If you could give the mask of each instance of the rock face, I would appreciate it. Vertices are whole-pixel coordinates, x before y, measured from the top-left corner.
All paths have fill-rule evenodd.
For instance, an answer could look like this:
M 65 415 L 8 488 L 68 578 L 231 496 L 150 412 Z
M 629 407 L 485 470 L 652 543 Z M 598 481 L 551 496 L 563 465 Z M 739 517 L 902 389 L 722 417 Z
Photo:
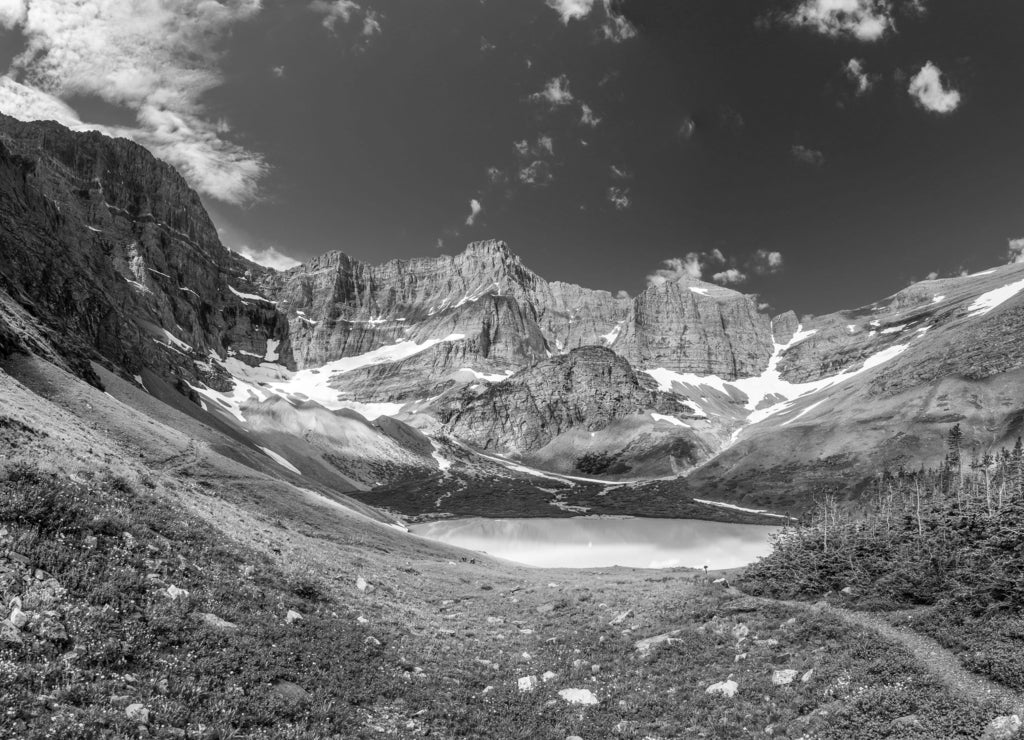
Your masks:
M 447 432 L 481 448 L 517 453 L 538 449 L 566 430 L 581 427 L 592 431 L 600 429 L 613 420 L 649 410 L 681 413 L 686 411 L 671 398 L 642 388 L 629 362 L 611 350 L 599 347 L 583 347 L 538 363 L 507 380 L 496 384 L 475 397 L 469 390 L 439 414 Z
M 771 319 L 758 311 L 756 299 L 709 283 L 684 278 L 659 285 L 652 285 L 635 299 L 621 337 L 612 346 L 635 365 L 644 368 L 665 368 L 675 372 L 717 376 L 727 379 L 756 375 L 766 368 L 773 351 Z
M 205 360 L 211 351 L 223 357 L 235 348 L 265 354 L 268 339 L 285 340 L 287 327 L 271 303 L 239 300 L 231 285 L 244 286 L 244 277 L 238 274 L 240 260 L 223 247 L 198 197 L 175 171 L 129 140 L 108 138 L 97 133 L 75 133 L 53 122 L 25 123 L 0 115 L 0 287 L 63 338 L 63 348 L 79 368 L 89 359 L 102 360 L 136 374 L 144 365 L 170 379 L 208 376 L 192 360 Z

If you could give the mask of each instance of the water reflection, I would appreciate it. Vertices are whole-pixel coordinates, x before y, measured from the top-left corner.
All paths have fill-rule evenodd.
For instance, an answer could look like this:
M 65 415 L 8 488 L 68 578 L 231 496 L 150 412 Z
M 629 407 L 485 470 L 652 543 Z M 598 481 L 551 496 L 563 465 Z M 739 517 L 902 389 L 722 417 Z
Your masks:
M 539 567 L 605 567 L 614 565 L 647 568 L 690 567 L 730 568 L 745 565 L 770 552 L 769 536 L 777 527 L 691 520 L 621 517 L 578 517 L 569 519 L 561 518 L 501 519 L 469 518 L 414 525 L 410 529 L 418 535 L 468 549 Z

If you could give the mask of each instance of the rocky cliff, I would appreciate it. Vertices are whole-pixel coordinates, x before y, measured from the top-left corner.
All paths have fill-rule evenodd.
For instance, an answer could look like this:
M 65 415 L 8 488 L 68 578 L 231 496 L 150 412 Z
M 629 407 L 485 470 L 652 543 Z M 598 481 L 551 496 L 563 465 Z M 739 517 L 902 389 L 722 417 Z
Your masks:
M 578 428 L 593 432 L 602 429 L 614 420 L 630 415 L 652 411 L 685 416 L 690 411 L 675 398 L 643 388 L 629 362 L 609 349 L 598 347 L 581 347 L 540 362 L 508 379 L 493 385 L 480 394 L 470 388 L 453 400 L 439 414 L 447 432 L 478 447 L 514 454 L 520 454 L 539 449 L 567 430 Z

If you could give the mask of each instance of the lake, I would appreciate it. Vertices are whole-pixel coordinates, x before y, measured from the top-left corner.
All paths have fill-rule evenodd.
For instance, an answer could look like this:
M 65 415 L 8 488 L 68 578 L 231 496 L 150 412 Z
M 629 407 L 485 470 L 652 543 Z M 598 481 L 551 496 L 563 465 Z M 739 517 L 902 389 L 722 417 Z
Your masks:
M 770 551 L 769 536 L 779 527 L 677 519 L 596 516 L 568 518 L 494 519 L 473 517 L 412 525 L 410 531 L 423 537 L 532 566 L 555 568 L 584 568 L 618 566 L 645 568 L 683 567 L 721 569 L 747 565 Z

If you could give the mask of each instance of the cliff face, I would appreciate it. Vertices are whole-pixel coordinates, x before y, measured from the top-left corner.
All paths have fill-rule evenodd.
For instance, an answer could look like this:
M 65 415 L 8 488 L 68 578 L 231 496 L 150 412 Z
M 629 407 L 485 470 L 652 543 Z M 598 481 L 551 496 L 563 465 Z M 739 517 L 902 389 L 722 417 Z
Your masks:
M 223 356 L 235 347 L 266 353 L 267 339 L 284 340 L 288 328 L 270 302 L 241 300 L 228 287 L 237 261 L 220 243 L 199 198 L 174 170 L 131 141 L 111 139 L 96 133 L 74 133 L 54 123 L 25 123 L 0 115 L 0 274 L 6 291 L 48 325 L 74 340 L 82 356 L 103 359 L 135 374 L 145 365 L 170 378 L 207 376 L 211 383 L 225 383 L 192 362 L 206 359 L 211 351 Z
M 576 428 L 592 431 L 600 430 L 616 419 L 649 411 L 685 413 L 684 407 L 673 399 L 642 387 L 629 363 L 610 349 L 598 347 L 583 347 L 541 362 L 490 388 L 478 395 L 469 390 L 440 412 L 446 431 L 479 447 L 517 454 L 539 449 L 563 432 Z

